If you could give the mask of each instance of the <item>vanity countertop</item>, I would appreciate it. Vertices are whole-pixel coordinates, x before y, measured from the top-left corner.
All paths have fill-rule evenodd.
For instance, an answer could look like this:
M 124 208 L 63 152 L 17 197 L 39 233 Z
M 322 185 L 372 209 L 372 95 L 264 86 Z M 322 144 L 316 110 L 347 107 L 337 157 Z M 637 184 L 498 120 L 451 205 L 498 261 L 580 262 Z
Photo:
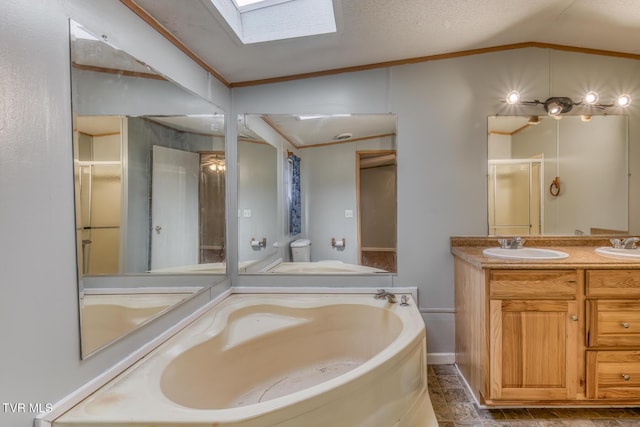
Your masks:
M 529 260 L 488 257 L 483 255 L 483 249 L 490 247 L 498 247 L 497 238 L 489 237 L 451 237 L 451 253 L 478 268 L 514 269 L 582 268 L 597 269 L 617 268 L 632 269 L 640 269 L 640 260 L 621 259 L 599 255 L 595 251 L 596 247 L 610 246 L 607 236 L 599 237 L 588 236 L 572 237 L 522 236 L 526 241 L 524 247 L 538 247 L 562 251 L 568 253 L 570 257 L 559 259 Z

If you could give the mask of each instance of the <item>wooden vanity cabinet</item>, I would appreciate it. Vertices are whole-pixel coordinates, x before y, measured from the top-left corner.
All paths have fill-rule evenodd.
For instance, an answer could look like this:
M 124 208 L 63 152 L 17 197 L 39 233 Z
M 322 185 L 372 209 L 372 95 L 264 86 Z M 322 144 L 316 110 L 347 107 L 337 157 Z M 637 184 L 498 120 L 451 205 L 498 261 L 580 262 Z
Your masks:
M 640 399 L 640 270 L 588 270 L 586 274 L 587 340 L 586 362 L 587 376 L 587 399 L 621 399 Z
M 455 271 L 456 329 L 456 363 L 479 402 L 489 406 L 514 405 L 521 403 L 561 402 L 575 400 L 580 394 L 584 397 L 584 354 L 580 343 L 584 341 L 584 311 L 578 297 L 583 290 L 583 271 L 574 269 L 480 269 L 457 257 L 454 260 Z
M 575 270 L 490 270 L 489 275 L 489 356 L 490 386 L 488 398 L 493 401 L 534 401 L 575 399 L 577 394 L 578 365 L 577 360 L 580 317 L 576 300 L 577 290 L 577 274 Z
M 552 265 L 539 268 L 520 268 L 510 264 L 485 266 L 456 255 L 454 259 L 456 322 L 456 364 L 479 402 L 488 406 L 619 405 L 626 406 L 640 406 L 640 267 Z

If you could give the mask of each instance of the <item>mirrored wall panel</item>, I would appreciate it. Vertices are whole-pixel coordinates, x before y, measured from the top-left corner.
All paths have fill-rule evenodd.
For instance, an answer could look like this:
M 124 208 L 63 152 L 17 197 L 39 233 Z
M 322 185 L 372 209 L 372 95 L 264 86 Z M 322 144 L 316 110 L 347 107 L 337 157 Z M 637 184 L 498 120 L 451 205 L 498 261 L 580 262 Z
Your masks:
M 218 107 L 184 89 L 77 23 L 71 22 L 71 55 L 74 175 L 75 191 L 77 256 L 83 358 L 189 298 L 226 275 L 225 217 L 225 187 L 226 165 L 224 137 L 224 116 Z
M 628 229 L 628 124 L 626 116 L 595 115 L 591 116 L 496 116 L 488 118 L 488 235 L 567 235 L 626 234 Z
M 239 273 L 292 274 L 396 274 L 396 183 L 397 169 L 396 114 L 279 115 L 265 114 L 247 114 L 238 117 L 238 187 Z

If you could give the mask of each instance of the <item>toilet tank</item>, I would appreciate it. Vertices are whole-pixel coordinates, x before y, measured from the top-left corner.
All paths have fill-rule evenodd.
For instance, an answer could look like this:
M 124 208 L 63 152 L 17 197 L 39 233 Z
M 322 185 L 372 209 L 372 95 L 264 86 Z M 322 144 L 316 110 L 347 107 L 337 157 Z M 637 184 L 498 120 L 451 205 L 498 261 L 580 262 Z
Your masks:
M 290 244 L 293 262 L 310 262 L 310 247 L 311 243 L 309 239 L 297 239 Z

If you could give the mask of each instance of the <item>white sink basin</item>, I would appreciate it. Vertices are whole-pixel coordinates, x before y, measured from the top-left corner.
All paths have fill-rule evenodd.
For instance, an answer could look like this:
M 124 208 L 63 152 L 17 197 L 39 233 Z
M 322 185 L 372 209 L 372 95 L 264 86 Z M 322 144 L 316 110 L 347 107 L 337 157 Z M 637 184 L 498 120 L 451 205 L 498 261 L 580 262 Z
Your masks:
M 629 249 L 608 247 L 600 247 L 595 249 L 595 252 L 600 255 L 610 257 L 622 259 L 635 259 L 640 260 L 640 248 L 633 249 Z
M 566 258 L 570 255 L 564 252 L 550 249 L 538 248 L 524 248 L 516 249 L 494 247 L 490 248 L 483 249 L 483 255 L 490 257 L 493 257 L 509 259 L 534 260 L 545 260 Z

